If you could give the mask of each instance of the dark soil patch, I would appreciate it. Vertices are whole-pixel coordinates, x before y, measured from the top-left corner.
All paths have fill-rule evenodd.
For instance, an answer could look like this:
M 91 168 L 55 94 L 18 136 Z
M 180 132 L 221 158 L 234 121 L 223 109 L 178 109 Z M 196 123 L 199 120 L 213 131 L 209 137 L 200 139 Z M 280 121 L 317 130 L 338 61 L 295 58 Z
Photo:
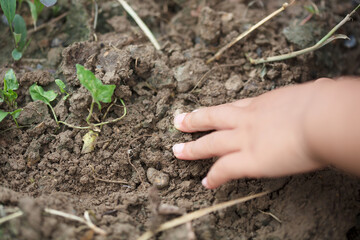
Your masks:
M 46 29 L 34 35 L 35 39 L 45 38 L 48 42 L 40 52 L 30 49 L 25 57 L 38 56 L 44 58 L 45 62 L 24 61 L 14 64 L 7 63 L 0 67 L 0 80 L 10 67 L 14 68 L 20 82 L 18 105 L 25 108 L 19 119 L 20 123 L 31 127 L 0 132 L 0 218 L 6 209 L 20 208 L 26 215 L 0 226 L 0 239 L 137 239 L 146 229 L 156 226 L 161 218 L 155 217 L 148 191 L 155 182 L 161 189 L 157 191 L 162 203 L 177 206 L 180 212 L 189 212 L 221 202 L 265 190 L 278 189 L 267 196 L 208 215 L 193 222 L 192 227 L 197 239 L 347 239 L 346 234 L 356 223 L 356 217 L 360 211 L 359 179 L 330 168 L 323 171 L 279 179 L 244 179 L 232 182 L 212 191 L 202 188 L 200 182 L 214 161 L 179 161 L 173 155 L 171 149 L 175 143 L 196 139 L 200 134 L 184 134 L 174 129 L 172 122 L 174 114 L 193 110 L 203 106 L 210 106 L 257 95 L 281 86 L 298 83 L 325 76 L 334 77 L 344 74 L 360 74 L 360 47 L 346 48 L 341 41 L 331 44 L 318 52 L 283 62 L 252 67 L 244 55 L 249 52 L 252 57 L 267 56 L 287 52 L 298 47 L 284 38 L 283 29 L 304 19 L 308 15 L 301 2 L 267 24 L 233 47 L 215 65 L 206 65 L 205 61 L 221 46 L 280 6 L 282 1 L 266 1 L 264 7 L 256 4 L 247 9 L 248 1 L 236 0 L 212 1 L 182 0 L 167 1 L 137 0 L 130 3 L 162 42 L 162 51 L 156 51 L 139 29 L 124 13 L 116 0 L 100 3 L 100 16 L 96 39 L 86 31 L 89 41 L 77 42 L 78 37 L 65 34 L 69 18 L 59 21 L 54 29 Z M 76 76 L 75 64 L 81 64 L 94 72 L 103 83 L 116 85 L 115 97 L 124 99 L 128 109 L 128 115 L 119 122 L 103 127 L 94 152 L 81 155 L 82 139 L 87 130 L 76 130 L 62 126 L 58 130 L 47 107 L 39 102 L 32 102 L 27 89 L 35 82 L 47 89 L 56 89 L 53 83 L 56 76 L 62 78 L 68 86 L 71 96 L 66 102 L 58 98 L 55 109 L 59 119 L 77 125 L 84 125 L 91 99 L 90 94 L 80 84 Z M 352 8 L 352 1 L 326 1 L 321 15 L 310 20 L 313 25 L 327 30 L 341 20 Z M 45 206 L 80 216 L 87 210 L 91 210 L 96 225 L 108 232 L 108 237 L 92 236 L 82 225 L 43 213 Z M 191 239 L 190 228 L 180 227 L 158 235 L 157 239 Z M 355 15 L 354 20 L 342 27 L 341 32 L 360 39 L 359 16 Z M 114 119 L 124 114 L 121 105 L 114 105 L 107 118 Z M 15 126 L 9 118 L 0 124 L 1 131 Z M 98 181 L 94 177 L 93 168 L 100 179 L 128 182 L 123 184 Z M 100 119 L 107 108 L 105 104 L 102 111 L 94 114 Z M 231 67 L 217 67 L 217 64 L 239 64 Z M 263 212 L 272 213 L 280 219 L 281 223 Z M 215 67 L 213 71 L 198 84 L 199 79 Z M 4 25 L 0 25 L 0 33 L 6 32 Z M 92 25 L 90 9 L 88 19 Z M 322 1 L 314 1 L 320 6 Z M 137 170 L 130 165 L 130 160 Z

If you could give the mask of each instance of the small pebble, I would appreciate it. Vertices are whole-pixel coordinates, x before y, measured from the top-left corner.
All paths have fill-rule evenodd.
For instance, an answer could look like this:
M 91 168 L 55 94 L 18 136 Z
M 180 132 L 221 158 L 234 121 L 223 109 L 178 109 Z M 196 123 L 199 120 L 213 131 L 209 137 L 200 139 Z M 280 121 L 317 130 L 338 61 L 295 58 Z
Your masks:
M 347 38 L 344 42 L 344 45 L 345 47 L 350 49 L 356 47 L 357 43 L 357 41 L 354 35 L 350 35 L 348 40 Z
M 5 15 L 1 15 L 1 21 L 4 25 L 9 26 L 7 19 Z
M 147 177 L 150 183 L 154 185 L 157 189 L 162 189 L 168 186 L 169 186 L 169 175 L 157 170 L 153 168 L 149 168 L 147 171 Z
M 55 47 L 59 47 L 63 42 L 62 40 L 58 38 L 54 38 L 51 42 L 50 46 L 53 48 Z

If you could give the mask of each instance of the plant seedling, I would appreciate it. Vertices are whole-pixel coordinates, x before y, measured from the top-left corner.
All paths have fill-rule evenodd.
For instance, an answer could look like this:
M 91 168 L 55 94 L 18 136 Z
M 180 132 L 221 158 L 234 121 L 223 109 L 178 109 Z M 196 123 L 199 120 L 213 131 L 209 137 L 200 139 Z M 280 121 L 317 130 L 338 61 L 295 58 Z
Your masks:
M 4 81 L 4 88 L 0 90 L 0 102 L 5 102 L 12 111 L 11 112 L 7 112 L 2 110 L 0 110 L 0 123 L 7 115 L 11 115 L 18 128 L 19 126 L 16 119 L 19 115 L 22 110 L 23 109 L 17 109 L 16 110 L 17 106 L 16 100 L 18 96 L 15 90 L 17 90 L 19 86 L 16 76 L 13 70 L 11 69 L 5 74 Z
M 13 37 L 14 41 L 15 48 L 12 52 L 12 56 L 15 61 L 22 59 L 23 54 L 30 42 L 30 40 L 27 40 L 27 33 L 26 24 L 24 20 L 20 15 L 16 14 L 16 0 L 0 0 L 0 6 L 3 11 L 9 25 L 10 31 Z M 32 0 L 34 1 L 27 0 L 26 2 L 29 4 L 30 10 L 35 26 L 39 15 L 42 10 L 44 5 L 48 7 L 54 5 L 58 0 Z M 23 0 L 18 1 L 20 7 L 23 1 Z
M 56 79 L 55 82 L 59 88 L 61 93 L 65 94 L 65 97 L 64 95 L 63 99 L 65 102 L 66 100 L 70 95 L 65 89 L 66 87 L 65 83 L 61 80 L 60 79 Z
M 48 105 L 51 109 L 53 113 L 55 120 L 58 124 L 60 123 L 72 128 L 81 129 L 88 129 L 89 131 L 83 138 L 84 143 L 82 153 L 87 153 L 93 151 L 94 149 L 97 138 L 100 131 L 99 127 L 107 124 L 116 122 L 122 119 L 126 114 L 126 107 L 122 99 L 120 100 L 124 108 L 124 112 L 122 116 L 118 118 L 105 122 L 95 123 L 97 124 L 89 123 L 92 116 L 95 103 L 98 105 L 99 110 L 101 110 L 101 102 L 106 103 L 111 103 L 113 94 L 116 87 L 115 85 L 106 85 L 101 82 L 92 72 L 86 69 L 81 65 L 77 64 L 76 67 L 77 71 L 77 75 L 80 82 L 91 94 L 92 98 L 89 114 L 86 119 L 88 126 L 85 127 L 75 126 L 62 121 L 58 121 L 54 110 L 50 103 L 58 96 L 54 91 L 46 91 L 41 87 L 35 84 L 30 87 L 30 94 L 33 100 L 38 100 L 42 101 Z M 59 87 L 61 92 L 65 94 L 64 101 L 69 95 L 65 90 L 65 84 L 59 79 L 55 80 L 55 82 Z M 109 110 L 114 104 L 111 104 L 105 113 L 104 118 L 105 118 Z
M 57 92 L 56 94 L 53 90 L 48 91 L 44 91 L 44 90 L 40 85 L 39 87 L 36 83 L 32 85 L 29 90 L 30 92 L 31 98 L 35 101 L 39 100 L 47 104 L 50 108 L 53 114 L 55 120 L 58 125 L 59 123 L 56 114 L 53 108 L 50 103 L 51 102 L 55 100 L 57 96 Z
M 36 25 L 38 18 L 38 17 L 41 13 L 44 7 L 44 6 L 49 7 L 54 5 L 57 1 L 58 0 L 26 0 L 29 6 L 31 14 L 34 24 L 35 29 L 36 29 Z M 21 4 L 22 0 L 20 3 Z
M 92 97 L 92 101 L 88 117 L 87 116 L 86 121 L 90 126 L 90 119 L 92 115 L 93 111 L 94 104 L 97 103 L 98 105 L 99 110 L 101 110 L 101 106 L 100 102 L 109 103 L 111 103 L 113 94 L 116 86 L 114 85 L 104 85 L 100 80 L 95 77 L 94 73 L 86 69 L 81 65 L 77 63 L 76 67 L 77 71 L 77 75 L 79 79 L 81 84 L 91 93 Z

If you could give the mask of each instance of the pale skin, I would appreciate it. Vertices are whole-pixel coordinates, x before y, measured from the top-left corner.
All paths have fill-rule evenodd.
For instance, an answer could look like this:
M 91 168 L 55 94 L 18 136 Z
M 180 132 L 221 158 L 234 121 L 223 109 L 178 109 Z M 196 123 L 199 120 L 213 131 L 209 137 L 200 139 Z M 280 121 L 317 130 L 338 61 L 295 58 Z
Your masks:
M 183 132 L 214 131 L 195 141 L 173 145 L 173 150 L 176 157 L 185 160 L 195 160 L 219 157 L 201 183 L 208 189 L 214 189 L 231 180 L 245 178 L 278 177 L 307 172 L 323 168 L 330 165 L 355 174 L 360 175 L 360 78 L 350 77 L 344 77 L 338 80 L 322 79 L 308 83 L 281 88 L 253 98 L 249 98 L 226 104 L 212 107 L 201 108 L 191 113 L 184 113 L 176 116 L 174 120 L 175 127 Z

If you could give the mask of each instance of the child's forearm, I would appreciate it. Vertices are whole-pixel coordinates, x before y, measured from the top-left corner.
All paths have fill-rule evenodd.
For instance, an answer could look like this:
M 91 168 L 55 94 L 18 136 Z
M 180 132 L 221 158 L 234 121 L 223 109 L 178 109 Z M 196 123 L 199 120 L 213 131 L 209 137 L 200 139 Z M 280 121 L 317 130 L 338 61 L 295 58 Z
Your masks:
M 318 89 L 312 100 L 308 110 L 305 115 L 305 137 L 309 147 L 314 155 L 313 157 L 342 169 L 360 175 L 360 79 L 348 77 L 337 81 L 329 82 L 331 81 L 320 82 L 317 87 Z

